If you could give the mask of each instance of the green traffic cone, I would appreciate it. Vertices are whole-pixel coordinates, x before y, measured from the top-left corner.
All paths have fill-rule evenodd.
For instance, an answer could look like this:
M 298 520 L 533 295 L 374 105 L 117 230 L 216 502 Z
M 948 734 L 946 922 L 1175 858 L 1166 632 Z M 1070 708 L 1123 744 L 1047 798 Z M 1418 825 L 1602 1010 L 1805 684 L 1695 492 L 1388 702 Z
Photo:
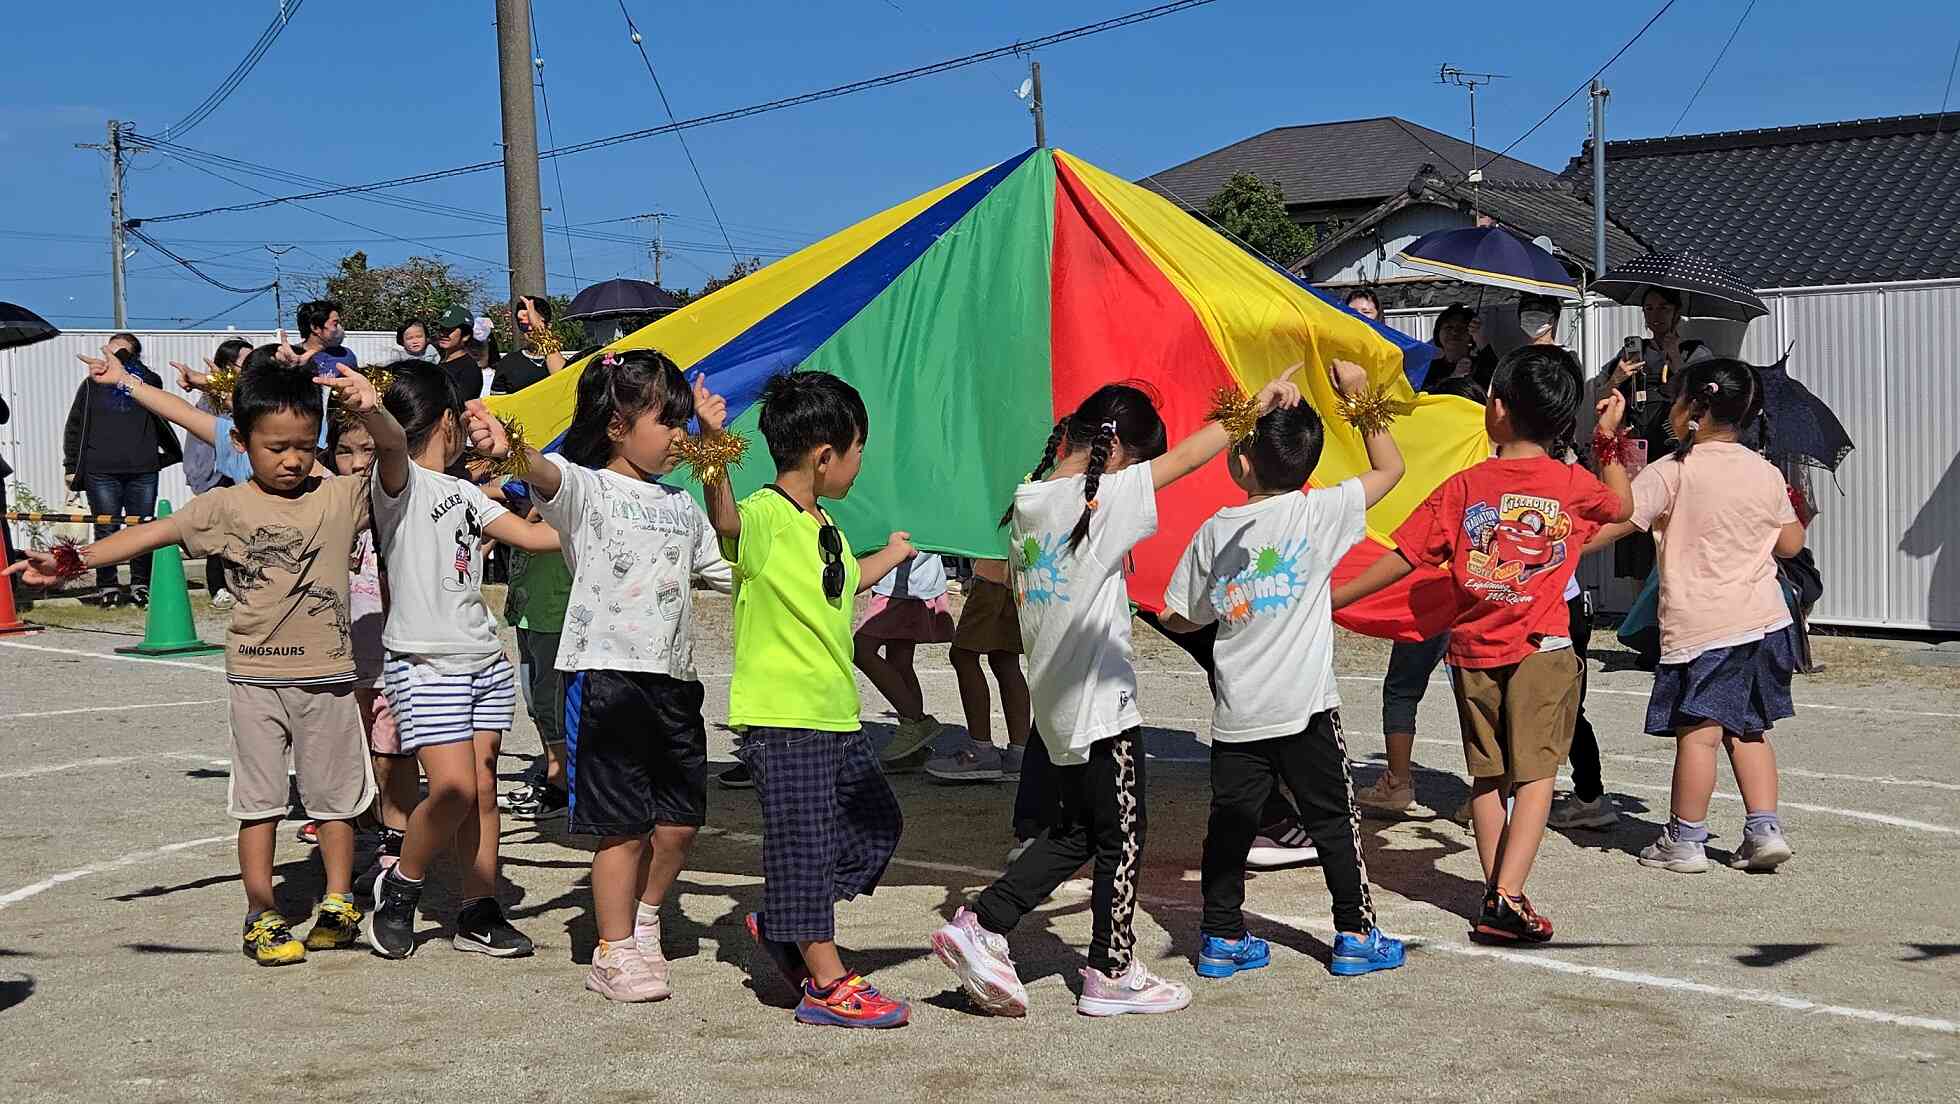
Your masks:
M 114 649 L 119 654 L 154 657 L 210 654 L 224 651 L 221 646 L 206 643 L 198 639 L 183 568 L 182 550 L 176 543 L 155 550 L 152 554 L 152 576 L 144 639 L 141 644 Z M 158 503 L 157 518 L 169 517 L 173 511 L 168 500 Z

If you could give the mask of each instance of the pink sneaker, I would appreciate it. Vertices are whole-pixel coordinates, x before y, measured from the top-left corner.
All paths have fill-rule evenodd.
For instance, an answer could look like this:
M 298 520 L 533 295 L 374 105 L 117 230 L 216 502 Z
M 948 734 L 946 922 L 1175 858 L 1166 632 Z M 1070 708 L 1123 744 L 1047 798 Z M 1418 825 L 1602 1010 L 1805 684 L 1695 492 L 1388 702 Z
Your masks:
M 586 988 L 617 1002 L 650 1002 L 666 999 L 672 995 L 665 981 L 656 976 L 639 950 L 630 943 L 616 944 L 601 940 L 594 952 L 592 966 L 585 982 Z
M 933 933 L 931 939 L 936 956 L 958 976 L 964 989 L 982 1010 L 993 1016 L 1023 1017 L 1027 1010 L 1027 994 L 1011 959 L 1005 937 L 984 929 L 970 910 L 962 906 L 952 920 Z
M 1192 994 L 1189 987 L 1154 976 L 1137 960 L 1122 976 L 1112 977 L 1092 967 L 1081 970 L 1084 985 L 1077 1009 L 1080 1014 L 1099 1017 L 1135 1013 L 1160 1013 L 1180 1010 L 1191 1004 Z
M 634 945 L 639 955 L 661 987 L 669 990 L 670 966 L 664 955 L 662 945 L 662 931 L 659 917 L 657 913 L 648 920 L 636 920 L 634 935 Z

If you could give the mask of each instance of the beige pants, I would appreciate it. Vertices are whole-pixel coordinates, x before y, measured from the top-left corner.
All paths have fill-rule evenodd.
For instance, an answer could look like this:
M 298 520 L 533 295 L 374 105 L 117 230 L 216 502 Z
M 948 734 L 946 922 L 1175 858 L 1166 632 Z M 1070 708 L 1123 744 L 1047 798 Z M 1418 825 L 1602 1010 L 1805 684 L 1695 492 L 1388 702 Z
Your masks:
M 230 685 L 231 763 L 228 805 L 231 816 L 247 822 L 282 817 L 287 814 L 289 793 L 287 766 L 289 755 L 307 815 L 320 820 L 349 820 L 367 809 L 377 792 L 352 682 L 325 686 L 262 686 L 234 683 Z
M 1516 664 L 1488 669 L 1451 668 L 1468 771 L 1475 778 L 1503 777 L 1514 784 L 1554 777 L 1569 753 L 1582 690 L 1577 654 L 1570 648 L 1533 654 Z

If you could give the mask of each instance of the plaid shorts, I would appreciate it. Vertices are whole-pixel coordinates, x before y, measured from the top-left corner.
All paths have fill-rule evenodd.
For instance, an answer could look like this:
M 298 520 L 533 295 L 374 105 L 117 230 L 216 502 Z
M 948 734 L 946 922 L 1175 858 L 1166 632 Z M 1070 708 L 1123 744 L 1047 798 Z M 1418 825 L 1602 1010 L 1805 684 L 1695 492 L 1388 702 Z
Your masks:
M 390 653 L 385 670 L 385 694 L 397 725 L 400 752 L 408 755 L 424 747 L 472 740 L 475 731 L 509 731 L 513 720 L 517 695 L 515 671 L 502 654 L 475 672 L 445 673 L 421 658 Z
M 750 727 L 735 754 L 751 770 L 762 809 L 764 892 L 762 932 L 769 939 L 791 942 L 834 939 L 834 902 L 873 892 L 896 849 L 904 825 L 901 808 L 863 734 Z

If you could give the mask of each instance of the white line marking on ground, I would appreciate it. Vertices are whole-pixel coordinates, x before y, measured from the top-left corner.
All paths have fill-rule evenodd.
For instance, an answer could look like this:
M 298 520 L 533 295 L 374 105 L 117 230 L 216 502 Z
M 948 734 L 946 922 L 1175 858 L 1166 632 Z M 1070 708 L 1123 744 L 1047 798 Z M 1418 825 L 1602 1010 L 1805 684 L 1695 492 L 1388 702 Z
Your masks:
M 1884 707 L 1855 705 L 1837 705 L 1800 700 L 1793 702 L 1798 709 L 1864 712 L 1917 717 L 1960 719 L 1960 713 L 1898 709 Z M 1651 696 L 1650 691 L 1617 689 L 1590 684 L 1587 689 L 1588 696 L 1594 694 L 1646 698 Z M 1339 675 L 1338 680 L 1364 682 L 1379 685 L 1384 681 L 1382 676 Z M 1203 675 L 1202 671 L 1163 670 L 1165 671 L 1137 672 L 1141 674 L 1186 674 Z M 1441 679 L 1431 679 L 1427 685 L 1431 687 L 1449 687 L 1449 681 Z
M 154 666 L 170 666 L 194 669 L 222 675 L 226 672 L 222 665 L 210 665 L 181 660 L 159 659 L 39 645 L 12 641 L 0 641 L 1 647 L 105 660 L 134 662 Z
M 51 711 L 18 713 L 0 716 L 0 720 L 30 719 L 100 712 L 109 712 L 205 705 L 229 702 L 229 698 L 219 699 L 204 699 L 157 703 L 129 704 L 113 704 Z
M 0 772 L 0 780 L 11 780 L 35 777 L 78 769 L 112 766 L 163 759 L 195 760 L 202 762 L 215 762 L 208 759 L 207 753 L 189 752 L 168 752 L 145 755 L 118 757 L 96 757 L 83 760 L 4 772 Z
M 1925 832 L 1960 835 L 1960 828 L 1867 811 L 1779 800 L 1779 808 L 1815 812 Z M 1628 789 L 1663 794 L 1671 794 L 1671 787 L 1627 782 L 1619 779 L 1604 779 L 1609 789 Z M 1438 746 L 1460 747 L 1460 741 L 1447 741 L 1430 738 L 1417 738 L 1417 743 Z M 1711 797 L 1739 802 L 1743 800 L 1740 794 L 1716 790 Z M 1419 770 L 1459 777 L 1456 772 L 1427 767 L 1417 766 Z M 1570 775 L 1561 773 L 1560 778 L 1566 778 Z
M 117 869 L 134 865 L 177 852 L 237 840 L 234 833 L 179 842 L 128 854 L 78 869 L 57 874 L 43 880 L 0 895 L 0 911 L 65 883 Z
M 1960 784 L 1922 779 L 1907 779 L 1890 776 L 1868 776 L 1806 770 L 1778 764 L 1778 775 L 1789 775 L 1821 780 L 1842 781 L 1890 786 L 1923 787 L 1954 791 L 1960 791 Z M 1629 762 L 1635 762 L 1672 767 L 1674 760 L 1614 753 L 1602 753 L 1601 758 Z
M 1411 935 L 1411 947 L 1465 957 L 1486 958 L 1510 964 L 1664 990 L 1709 996 L 1746 1003 L 1765 1004 L 1786 1010 L 1836 1016 L 1878 1024 L 1960 1034 L 1960 1023 L 1951 1020 L 1823 1003 L 1802 997 L 1770 991 L 1729 987 L 1689 979 L 1572 962 L 1538 953 L 1524 953 Z M 1269 916 L 1265 919 L 1292 926 L 1332 932 L 1331 924 L 1301 917 Z

